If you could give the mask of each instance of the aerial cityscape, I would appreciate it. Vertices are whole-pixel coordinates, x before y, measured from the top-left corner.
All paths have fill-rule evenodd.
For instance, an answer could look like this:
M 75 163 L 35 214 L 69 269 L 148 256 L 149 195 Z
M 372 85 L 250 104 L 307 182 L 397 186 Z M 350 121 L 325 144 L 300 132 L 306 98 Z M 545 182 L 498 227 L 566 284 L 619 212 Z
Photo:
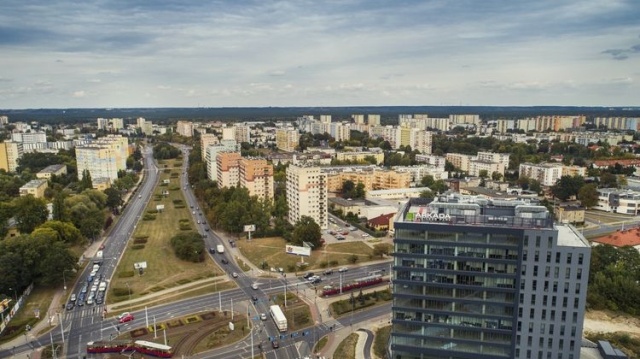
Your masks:
M 640 85 L 640 6 L 632 0 L 506 1 L 213 1 L 7 1 L 0 3 L 0 297 L 0 358 L 45 358 L 494 359 L 640 359 Z

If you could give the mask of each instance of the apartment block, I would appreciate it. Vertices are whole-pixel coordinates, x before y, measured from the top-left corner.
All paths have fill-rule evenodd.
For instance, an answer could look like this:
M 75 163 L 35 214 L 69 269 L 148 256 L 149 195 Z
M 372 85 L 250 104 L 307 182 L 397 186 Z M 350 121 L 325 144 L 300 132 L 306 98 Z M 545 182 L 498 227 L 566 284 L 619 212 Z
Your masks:
M 444 165 L 440 166 L 426 165 L 420 165 L 416 166 L 398 166 L 392 167 L 392 170 L 399 173 L 406 172 L 410 174 L 410 187 L 420 187 L 422 179 L 426 176 L 432 176 L 436 180 L 444 180 L 448 179 L 448 172 L 444 170 Z
M 245 158 L 239 159 L 239 180 L 240 186 L 247 188 L 250 195 L 258 196 L 261 200 L 273 201 L 274 197 L 274 189 L 273 166 L 263 159 Z
M 450 162 L 457 168 L 463 171 L 468 171 L 470 164 L 471 156 L 463 154 L 453 153 L 447 153 L 445 156 L 446 160 Z
M 239 183 L 239 161 L 241 157 L 240 153 L 236 152 L 222 152 L 217 154 L 216 160 L 217 166 L 217 182 L 219 188 L 228 187 L 237 187 Z
M 553 186 L 559 180 L 563 173 L 563 165 L 560 163 L 541 163 L 537 164 L 529 163 L 521 163 L 519 167 L 519 174 L 520 178 L 525 177 L 536 180 L 544 186 Z
M 640 214 L 640 192 L 629 190 L 624 190 L 612 188 L 597 188 L 598 196 L 598 204 L 592 208 L 594 209 L 609 212 L 632 215 L 636 216 Z
M 350 138 L 350 131 L 351 129 L 349 124 L 337 123 L 331 123 L 330 127 L 330 131 L 329 134 L 337 141 L 348 141 Z
M 220 144 L 219 143 L 218 137 L 214 134 L 204 133 L 200 135 L 201 157 L 204 162 L 205 161 L 207 150 L 209 146 Z
M 3 169 L 8 172 L 16 172 L 18 165 L 18 161 L 22 156 L 24 152 L 23 149 L 23 144 L 20 142 L 7 141 L 0 143 L 0 169 Z
M 239 147 L 235 141 L 231 140 L 222 140 L 221 143 L 213 145 L 209 145 L 206 147 L 206 151 L 204 159 L 206 165 L 207 173 L 207 178 L 212 181 L 217 181 L 217 177 L 218 169 L 216 159 L 218 153 L 225 152 L 239 152 Z
M 380 126 L 380 115 L 378 114 L 368 114 L 367 117 L 367 125 L 370 126 Z
M 334 167 L 322 168 L 322 171 L 327 174 L 327 187 L 329 192 L 337 193 L 341 191 L 344 181 L 349 180 L 356 184 L 362 183 L 366 191 L 377 190 L 407 188 L 411 185 L 411 173 L 405 172 L 399 172 L 381 169 L 375 166 L 367 166 L 365 167 Z
M 251 129 L 249 126 L 245 125 L 236 125 L 234 126 L 235 130 L 235 141 L 240 144 L 245 142 L 247 143 L 251 141 L 250 137 Z
M 351 118 L 355 124 L 365 124 L 365 115 L 363 114 L 353 114 L 352 113 Z
M 294 152 L 299 143 L 299 134 L 297 130 L 293 128 L 280 128 L 276 130 L 276 145 L 278 149 L 287 152 Z
M 177 122 L 176 133 L 177 133 L 182 136 L 187 137 L 192 137 L 194 133 L 194 127 L 192 122 L 186 121 L 179 121 Z
M 22 186 L 19 190 L 20 196 L 32 195 L 37 198 L 43 198 L 45 194 L 45 190 L 48 188 L 48 181 L 45 179 L 35 179 L 28 182 Z
M 376 160 L 376 164 L 380 165 L 384 163 L 384 151 L 378 148 L 374 149 L 373 148 L 369 150 L 363 150 L 361 149 L 350 151 L 337 152 L 335 155 L 337 160 L 342 161 L 360 162 L 364 162 L 366 158 L 373 158 Z
M 46 132 L 15 132 L 11 134 L 11 140 L 14 142 L 21 142 L 24 144 L 43 143 L 47 143 Z
M 113 118 L 109 119 L 103 118 L 97 118 L 97 126 L 98 130 L 104 130 L 112 132 L 116 132 L 124 128 L 124 122 L 122 118 Z
M 328 203 L 326 174 L 322 173 L 319 167 L 306 167 L 294 165 L 289 165 L 286 172 L 286 193 L 289 210 L 288 218 L 290 223 L 294 224 L 303 216 L 310 216 L 322 229 L 326 229 L 328 225 Z
M 419 359 L 579 358 L 590 263 L 590 244 L 573 226 L 555 224 L 546 207 L 531 205 L 526 202 L 479 199 L 475 197 L 456 195 L 429 200 L 420 198 L 412 199 L 404 206 L 395 218 L 393 281 L 392 329 L 390 343 L 393 358 Z
M 128 139 L 125 137 L 112 135 L 101 138 L 86 145 L 75 147 L 78 176 L 80 180 L 84 171 L 88 170 L 93 179 L 104 177 L 108 178 L 114 181 L 118 178 L 117 173 L 121 170 L 126 170 L 126 160 L 128 156 Z

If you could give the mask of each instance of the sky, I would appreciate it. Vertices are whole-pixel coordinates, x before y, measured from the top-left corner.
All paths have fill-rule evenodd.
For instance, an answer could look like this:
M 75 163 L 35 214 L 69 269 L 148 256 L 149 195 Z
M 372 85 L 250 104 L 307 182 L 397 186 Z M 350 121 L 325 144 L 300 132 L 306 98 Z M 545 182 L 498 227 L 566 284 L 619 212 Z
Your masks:
M 342 106 L 447 105 L 526 106 L 547 105 L 570 106 L 640 106 L 640 0 L 423 0 L 298 0 L 294 1 L 246 0 L 213 1 L 209 0 L 1 0 L 0 5 L 0 109 L 39 108 Z

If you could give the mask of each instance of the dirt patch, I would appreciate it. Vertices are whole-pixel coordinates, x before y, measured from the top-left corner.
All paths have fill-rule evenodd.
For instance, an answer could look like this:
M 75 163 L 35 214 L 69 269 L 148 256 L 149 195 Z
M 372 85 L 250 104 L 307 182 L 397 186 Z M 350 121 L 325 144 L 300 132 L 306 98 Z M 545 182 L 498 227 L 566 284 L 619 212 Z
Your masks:
M 640 319 L 628 315 L 607 311 L 589 311 L 585 314 L 584 327 L 583 331 L 595 333 L 601 332 L 605 333 L 620 332 L 627 333 L 640 339 Z

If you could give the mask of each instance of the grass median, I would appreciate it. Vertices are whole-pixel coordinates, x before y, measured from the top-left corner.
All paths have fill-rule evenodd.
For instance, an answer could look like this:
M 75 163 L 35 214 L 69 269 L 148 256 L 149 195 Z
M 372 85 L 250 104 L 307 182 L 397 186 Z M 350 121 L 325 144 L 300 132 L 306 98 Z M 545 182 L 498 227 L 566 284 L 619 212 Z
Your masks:
M 177 258 L 174 253 L 169 240 L 177 234 L 189 230 L 193 231 L 197 229 L 192 213 L 192 209 L 188 207 L 180 187 L 179 179 L 180 169 L 174 167 L 175 160 L 159 161 L 160 173 L 159 185 L 155 188 L 148 204 L 137 225 L 135 230 L 119 263 L 110 285 L 109 304 L 129 299 L 133 299 L 200 279 L 212 277 L 225 274 L 214 262 L 207 259 L 203 262 L 199 263 L 188 262 Z M 146 262 L 146 267 L 142 273 L 134 268 L 134 264 Z M 159 204 L 165 208 L 158 208 Z

